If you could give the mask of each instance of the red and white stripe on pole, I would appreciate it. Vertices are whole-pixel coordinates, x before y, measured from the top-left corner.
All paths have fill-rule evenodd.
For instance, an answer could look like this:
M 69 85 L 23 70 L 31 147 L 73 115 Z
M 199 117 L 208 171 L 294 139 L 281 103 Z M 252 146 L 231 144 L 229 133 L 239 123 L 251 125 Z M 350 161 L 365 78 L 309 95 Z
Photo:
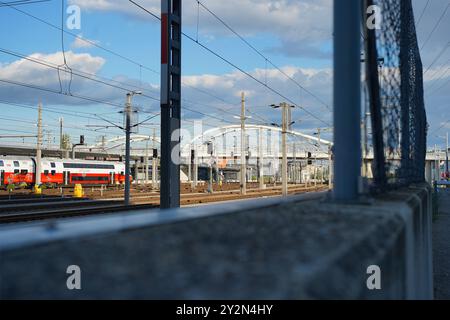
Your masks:
M 169 84 L 168 72 L 169 56 L 169 2 L 170 0 L 161 0 L 161 89 L 161 105 L 166 105 L 169 103 L 168 99 L 169 97 L 168 92 L 170 87 Z

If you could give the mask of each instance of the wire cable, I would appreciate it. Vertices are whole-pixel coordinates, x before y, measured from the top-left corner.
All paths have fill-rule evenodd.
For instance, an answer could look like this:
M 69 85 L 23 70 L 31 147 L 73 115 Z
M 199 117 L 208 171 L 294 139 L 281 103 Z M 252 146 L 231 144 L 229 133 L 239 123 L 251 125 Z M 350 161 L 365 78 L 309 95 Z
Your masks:
M 292 77 L 287 74 L 270 59 L 254 46 L 240 34 L 236 31 L 227 23 L 206 6 L 206 5 L 199 1 L 197 1 L 201 6 L 215 18 L 240 39 L 250 48 L 266 61 L 270 64 L 286 77 L 294 83 L 301 89 L 310 95 L 326 107 L 330 112 L 331 110 L 328 104 L 326 103 L 316 95 L 302 85 Z
M 195 43 L 210 53 L 229 65 L 255 81 L 273 93 L 284 99 L 290 103 L 301 109 L 306 113 L 315 119 L 323 123 L 327 126 L 331 125 L 317 116 L 305 108 L 299 105 L 286 96 L 249 73 L 243 69 L 213 50 L 201 43 L 196 41 L 193 37 L 183 32 L 182 31 L 182 35 L 191 41 Z M 130 2 L 149 14 L 159 20 L 162 20 L 158 16 L 144 7 L 138 4 L 132 0 L 128 0 Z
M 420 49 L 422 51 L 425 47 L 427 43 L 428 43 L 432 36 L 439 26 L 447 12 L 450 7 L 450 3 L 448 3 L 445 9 L 442 13 L 440 17 L 433 28 L 426 40 L 422 45 Z
M 416 28 L 417 30 L 423 17 L 425 12 L 427 9 L 429 5 L 431 0 L 427 0 L 427 2 L 421 13 L 419 18 L 416 24 Z

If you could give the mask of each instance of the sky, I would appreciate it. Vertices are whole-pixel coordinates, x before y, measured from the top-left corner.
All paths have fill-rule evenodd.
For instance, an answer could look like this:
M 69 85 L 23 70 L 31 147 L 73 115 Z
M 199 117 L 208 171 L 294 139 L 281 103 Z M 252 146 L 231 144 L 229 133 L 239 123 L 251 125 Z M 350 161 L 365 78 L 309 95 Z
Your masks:
M 153 128 L 158 130 L 159 116 L 160 25 L 159 21 L 126 0 L 67 0 L 63 6 L 77 5 L 81 10 L 81 29 L 68 30 L 65 24 L 70 15 L 62 11 L 62 1 L 57 0 L 19 5 L 12 8 L 1 4 L 13 0 L 1 0 L 0 5 L 0 79 L 10 82 L 0 82 L 0 135 L 15 134 L 19 135 L 36 134 L 37 103 L 42 102 L 44 107 L 44 127 L 49 143 L 58 143 L 59 119 L 63 116 L 65 129 L 75 143 L 78 135 L 85 134 L 88 144 L 94 144 L 103 135 L 109 138 L 121 135 L 121 129 L 110 127 L 110 122 L 122 125 L 122 110 L 127 89 L 141 88 L 146 96 L 136 96 L 133 100 L 139 111 L 139 121 L 156 116 L 139 127 L 139 134 L 152 134 Z M 183 127 L 190 128 L 194 120 L 203 120 L 205 129 L 236 123 L 240 110 L 240 94 L 244 90 L 251 124 L 280 123 L 280 111 L 269 108 L 270 104 L 283 102 L 286 97 L 297 106 L 293 111 L 294 129 L 311 134 L 319 128 L 332 127 L 332 0 L 202 0 L 203 7 L 194 0 L 183 0 L 183 31 L 254 77 L 256 81 L 206 51 L 196 43 L 183 37 L 182 73 L 183 77 Z M 430 127 L 428 141 L 429 147 L 445 142 L 443 137 L 450 128 L 450 12 L 448 0 L 413 0 L 417 31 L 425 73 L 424 80 L 427 114 Z M 258 52 L 251 49 L 207 11 L 205 7 L 212 11 L 248 41 Z M 160 11 L 160 0 L 135 0 L 139 4 L 158 15 Z M 9 139 L 1 139 L 0 143 L 33 142 L 33 138 Z M 18 83 L 49 89 L 45 91 L 16 85 Z M 266 85 L 283 96 L 278 95 L 268 89 Z M 67 32 L 61 33 L 61 24 Z M 74 74 L 70 77 L 69 67 Z M 281 69 L 282 74 L 272 63 Z

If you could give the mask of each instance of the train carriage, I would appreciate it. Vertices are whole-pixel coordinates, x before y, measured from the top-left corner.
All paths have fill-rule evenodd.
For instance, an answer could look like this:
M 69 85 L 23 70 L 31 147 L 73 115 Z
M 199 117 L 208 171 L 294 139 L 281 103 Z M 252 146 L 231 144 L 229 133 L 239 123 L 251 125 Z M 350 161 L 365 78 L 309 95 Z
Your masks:
M 1 185 L 7 185 L 12 184 L 19 185 L 24 183 L 28 184 L 32 184 L 34 181 L 34 168 L 33 163 L 30 158 L 0 158 L 0 169 Z
M 123 184 L 125 180 L 125 165 L 120 162 L 94 161 L 82 160 L 43 158 L 41 162 L 41 183 L 45 185 L 71 185 L 75 184 L 94 185 L 104 185 Z M 36 165 L 36 158 L 12 157 L 0 157 L 0 185 L 6 186 L 12 184 L 17 185 L 24 184 L 31 185 L 35 183 Z

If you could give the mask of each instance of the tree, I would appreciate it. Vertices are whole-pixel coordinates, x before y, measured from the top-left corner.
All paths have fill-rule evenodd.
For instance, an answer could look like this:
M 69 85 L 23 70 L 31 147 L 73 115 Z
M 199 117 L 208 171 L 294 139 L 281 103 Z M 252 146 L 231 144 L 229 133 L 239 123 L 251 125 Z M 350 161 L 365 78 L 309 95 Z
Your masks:
M 69 134 L 63 134 L 62 137 L 61 145 L 61 149 L 66 150 L 70 150 L 72 145 L 71 140 L 71 138 Z

